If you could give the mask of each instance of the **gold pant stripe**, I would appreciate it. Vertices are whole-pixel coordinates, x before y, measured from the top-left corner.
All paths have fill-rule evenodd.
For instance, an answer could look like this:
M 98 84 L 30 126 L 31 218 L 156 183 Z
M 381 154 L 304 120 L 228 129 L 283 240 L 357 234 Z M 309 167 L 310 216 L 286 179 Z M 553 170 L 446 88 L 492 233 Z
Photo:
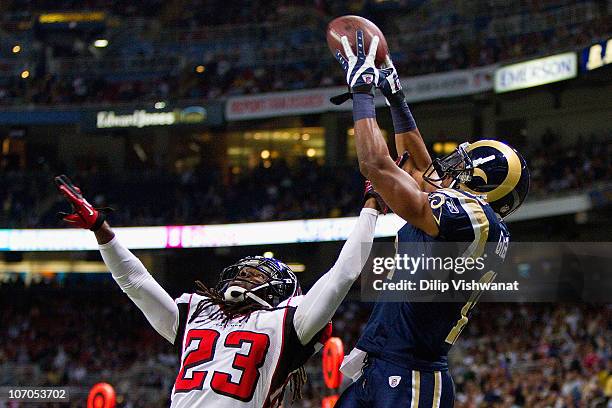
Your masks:
M 440 408 L 441 386 L 442 385 L 441 372 L 440 371 L 435 371 L 434 374 L 434 388 L 433 401 L 432 408 Z
M 416 370 L 412 370 L 412 395 L 410 408 L 417 408 L 419 407 L 420 385 L 420 372 Z

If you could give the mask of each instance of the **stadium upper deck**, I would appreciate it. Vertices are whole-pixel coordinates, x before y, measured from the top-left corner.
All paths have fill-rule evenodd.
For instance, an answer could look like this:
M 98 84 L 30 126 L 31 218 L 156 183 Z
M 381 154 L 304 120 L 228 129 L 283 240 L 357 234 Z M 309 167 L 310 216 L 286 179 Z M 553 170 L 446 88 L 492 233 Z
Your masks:
M 438 1 L 384 2 L 368 3 L 329 1 L 311 3 L 278 1 L 232 2 L 230 6 L 221 2 L 191 0 L 167 2 L 144 0 L 128 3 L 92 0 L 87 2 L 59 1 L 3 2 L 3 12 L 0 22 L 0 105 L 109 103 L 185 99 L 208 99 L 234 95 L 309 88 L 341 84 L 340 73 L 325 47 L 324 28 L 332 16 L 350 12 L 369 16 L 386 31 L 395 62 L 404 76 L 446 71 L 486 65 L 585 45 L 612 33 L 612 20 L 605 4 L 595 1 L 569 2 L 561 0 L 542 2 L 491 2 L 485 6 L 479 2 L 457 1 L 450 5 Z M 40 17 L 57 10 L 83 11 L 81 16 L 65 16 L 65 21 Z M 92 44 L 99 39 L 108 40 L 108 46 L 99 49 Z M 90 10 L 104 10 L 103 14 L 88 20 Z

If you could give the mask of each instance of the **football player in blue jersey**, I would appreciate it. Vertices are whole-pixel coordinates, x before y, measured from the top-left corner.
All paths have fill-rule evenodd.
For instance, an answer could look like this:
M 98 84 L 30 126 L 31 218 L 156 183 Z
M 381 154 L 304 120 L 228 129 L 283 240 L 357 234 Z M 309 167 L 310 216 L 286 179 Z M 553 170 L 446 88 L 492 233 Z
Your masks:
M 342 38 L 344 55 L 338 50 L 335 55 L 345 72 L 352 99 L 357 154 L 361 173 L 370 180 L 376 194 L 398 215 L 407 222 L 397 233 L 398 255 L 434 256 L 436 246 L 446 242 L 459 243 L 457 256 L 478 257 L 486 252 L 490 264 L 503 261 L 510 236 L 503 219 L 523 203 L 529 188 L 529 173 L 525 160 L 518 152 L 506 144 L 495 140 L 481 140 L 474 143 L 464 143 L 448 156 L 432 161 L 406 102 L 396 70 L 388 57 L 385 68 L 379 69 L 373 64 L 379 38 L 373 37 L 368 53 L 364 49 L 363 32 L 357 31 L 357 53 L 353 51 L 346 37 Z M 452 407 L 454 402 L 454 386 L 448 367 L 447 354 L 468 321 L 469 315 L 479 297 L 473 295 L 463 302 L 419 302 L 406 300 L 399 302 L 378 301 L 355 348 L 343 363 L 342 371 L 355 381 L 342 395 L 337 404 L 339 408 L 354 407 Z M 401 170 L 395 165 L 376 121 L 373 91 L 377 87 L 386 98 L 391 110 L 398 152 L 408 151 L 410 158 Z M 482 281 L 491 281 L 495 276 L 494 269 L 485 268 L 478 278 Z M 418 273 L 407 279 L 419 279 Z

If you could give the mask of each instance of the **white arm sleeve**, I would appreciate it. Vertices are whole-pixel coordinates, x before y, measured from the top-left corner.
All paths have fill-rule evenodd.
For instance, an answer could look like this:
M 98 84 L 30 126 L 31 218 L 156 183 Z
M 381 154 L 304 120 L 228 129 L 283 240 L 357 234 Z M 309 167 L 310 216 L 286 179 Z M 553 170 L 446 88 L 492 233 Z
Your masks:
M 378 213 L 375 209 L 363 208 L 361 212 L 356 225 L 344 245 L 334 266 L 313 285 L 296 309 L 293 322 L 297 334 L 302 344 L 306 345 L 329 322 L 363 268 L 370 252 L 373 240 Z
M 174 344 L 178 326 L 179 313 L 177 305 L 169 295 L 155 280 L 146 269 L 140 260 L 119 242 L 115 236 L 110 242 L 98 246 L 102 257 L 112 276 L 121 288 L 138 307 L 143 313 L 154 329 L 170 343 Z

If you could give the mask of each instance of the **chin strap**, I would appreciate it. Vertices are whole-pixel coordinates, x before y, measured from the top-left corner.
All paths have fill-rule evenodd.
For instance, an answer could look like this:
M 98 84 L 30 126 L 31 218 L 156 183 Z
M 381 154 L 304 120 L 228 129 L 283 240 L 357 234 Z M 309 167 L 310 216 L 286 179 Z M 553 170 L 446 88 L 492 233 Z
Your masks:
M 253 292 L 262 288 L 268 285 L 268 283 L 266 283 L 255 287 L 249 290 L 239 286 L 231 286 L 226 289 L 224 293 L 224 299 L 229 302 L 237 303 L 245 301 L 248 298 L 268 308 L 272 308 L 273 306 L 260 297 L 254 294 Z

